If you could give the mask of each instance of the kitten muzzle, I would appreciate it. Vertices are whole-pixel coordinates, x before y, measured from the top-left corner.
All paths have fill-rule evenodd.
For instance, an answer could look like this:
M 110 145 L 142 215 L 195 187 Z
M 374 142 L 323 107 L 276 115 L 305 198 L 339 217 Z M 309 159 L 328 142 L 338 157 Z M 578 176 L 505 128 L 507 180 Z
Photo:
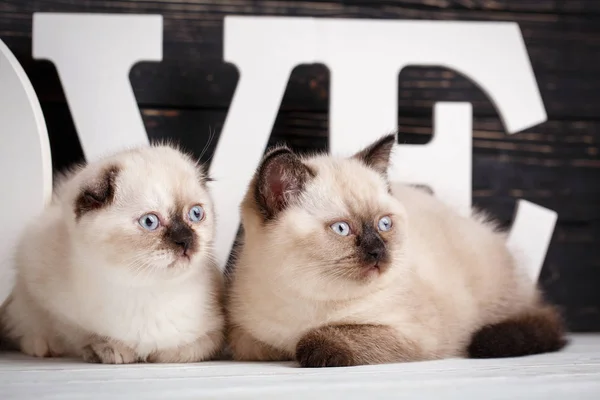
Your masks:
M 361 236 L 357 238 L 357 244 L 360 254 L 361 261 L 366 269 L 372 269 L 374 268 L 382 272 L 385 265 L 387 265 L 388 257 L 387 249 L 385 243 L 381 237 L 373 227 L 365 223 L 365 225 Z
M 167 230 L 165 239 L 170 242 L 172 250 L 178 255 L 182 257 L 186 257 L 189 259 L 190 255 L 194 252 L 196 243 L 196 235 L 194 232 L 186 223 L 179 219 L 175 219 Z

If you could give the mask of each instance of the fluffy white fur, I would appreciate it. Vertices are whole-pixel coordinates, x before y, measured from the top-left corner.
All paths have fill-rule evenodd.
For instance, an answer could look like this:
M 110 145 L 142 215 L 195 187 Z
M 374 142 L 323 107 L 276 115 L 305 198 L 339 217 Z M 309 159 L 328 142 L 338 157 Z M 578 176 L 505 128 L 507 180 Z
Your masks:
M 35 356 L 81 356 L 90 362 L 125 363 L 139 361 L 170 362 L 200 361 L 215 355 L 222 343 L 221 277 L 212 260 L 212 244 L 215 220 L 210 196 L 206 188 L 204 173 L 189 157 L 168 146 L 152 146 L 119 153 L 84 167 L 65 177 L 59 185 L 53 200 L 41 215 L 35 217 L 23 236 L 16 252 L 17 275 L 14 289 L 2 308 L 1 320 L 7 337 L 27 354 Z M 205 211 L 204 221 L 197 223 L 186 222 L 196 235 L 197 249 L 186 258 L 169 249 L 164 242 L 164 230 L 172 224 L 172 215 L 179 213 L 184 220 L 190 207 L 201 204 Z M 114 182 L 114 199 L 104 207 L 77 215 L 77 200 L 86 187 L 102 184 L 106 169 L 118 168 Z M 138 219 L 150 211 L 161 216 L 162 226 L 153 233 L 139 226 Z

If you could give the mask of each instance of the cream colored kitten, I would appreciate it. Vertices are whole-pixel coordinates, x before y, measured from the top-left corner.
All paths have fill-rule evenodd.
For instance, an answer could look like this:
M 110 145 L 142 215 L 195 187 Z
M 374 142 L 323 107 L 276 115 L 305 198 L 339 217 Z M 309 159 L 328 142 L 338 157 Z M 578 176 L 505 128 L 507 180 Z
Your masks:
M 34 356 L 80 356 L 90 362 L 114 363 L 151 362 L 191 362 L 205 360 L 218 352 L 223 342 L 222 281 L 212 259 L 212 245 L 215 219 L 204 172 L 187 156 L 168 146 L 152 146 L 119 153 L 84 167 L 65 179 L 59 186 L 52 202 L 30 225 L 23 236 L 16 253 L 16 283 L 0 314 L 5 335 L 25 353 Z
M 515 356 L 557 350 L 564 345 L 561 320 L 555 310 L 542 302 L 534 284 L 519 271 L 505 244 L 505 237 L 479 216 L 462 217 L 425 191 L 402 185 L 389 186 L 386 178 L 389 156 L 396 138 L 387 136 L 351 158 L 338 158 L 325 155 L 303 158 L 284 147 L 268 152 L 258 169 L 242 205 L 244 242 L 234 269 L 228 298 L 229 344 L 236 360 L 298 360 L 303 367 L 342 366 L 436 359 L 456 356 L 489 357 Z

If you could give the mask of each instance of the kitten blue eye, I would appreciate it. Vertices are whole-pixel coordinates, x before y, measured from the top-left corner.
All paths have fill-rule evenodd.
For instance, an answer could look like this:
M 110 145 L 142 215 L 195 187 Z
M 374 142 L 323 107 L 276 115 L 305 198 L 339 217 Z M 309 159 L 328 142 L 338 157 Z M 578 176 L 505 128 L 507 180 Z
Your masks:
M 349 225 L 345 222 L 337 222 L 330 225 L 330 226 L 333 231 L 337 234 L 341 236 L 348 236 L 350 233 L 350 229 Z
M 391 229 L 392 225 L 392 221 L 390 217 L 386 216 L 383 216 L 378 222 L 378 229 L 381 231 L 388 231 Z
M 194 222 L 198 222 L 202 220 L 204 216 L 204 211 L 202 207 L 198 205 L 192 207 L 189 212 L 188 215 L 190 221 Z
M 160 223 L 158 216 L 154 214 L 150 213 L 142 216 L 138 221 L 141 226 L 147 230 L 152 231 L 156 230 L 159 227 Z

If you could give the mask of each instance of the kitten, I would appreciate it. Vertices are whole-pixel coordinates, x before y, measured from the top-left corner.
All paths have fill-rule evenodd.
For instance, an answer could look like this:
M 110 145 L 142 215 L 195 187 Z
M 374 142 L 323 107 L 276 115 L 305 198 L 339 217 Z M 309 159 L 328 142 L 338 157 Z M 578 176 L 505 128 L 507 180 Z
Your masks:
M 88 362 L 114 363 L 153 362 L 193 362 L 208 359 L 218 352 L 223 342 L 222 278 L 212 259 L 212 245 L 215 221 L 211 198 L 206 186 L 207 177 L 200 167 L 187 156 L 168 146 L 149 146 L 115 154 L 79 169 L 61 181 L 50 205 L 28 227 L 16 250 L 16 283 L 0 314 L 5 337 L 25 353 L 36 357 L 59 356 L 83 357 Z
M 232 274 L 228 297 L 228 343 L 236 360 L 298 360 L 302 367 L 346 366 L 436 359 L 461 356 L 482 357 L 516 356 L 559 350 L 564 344 L 562 322 L 554 308 L 544 303 L 533 283 L 518 269 L 505 244 L 505 236 L 479 216 L 463 217 L 423 190 L 399 184 L 391 187 L 386 178 L 390 153 L 395 142 L 394 135 L 383 138 L 349 159 L 322 155 L 301 158 L 286 147 L 275 148 L 265 156 L 252 181 L 242 205 L 244 242 Z

